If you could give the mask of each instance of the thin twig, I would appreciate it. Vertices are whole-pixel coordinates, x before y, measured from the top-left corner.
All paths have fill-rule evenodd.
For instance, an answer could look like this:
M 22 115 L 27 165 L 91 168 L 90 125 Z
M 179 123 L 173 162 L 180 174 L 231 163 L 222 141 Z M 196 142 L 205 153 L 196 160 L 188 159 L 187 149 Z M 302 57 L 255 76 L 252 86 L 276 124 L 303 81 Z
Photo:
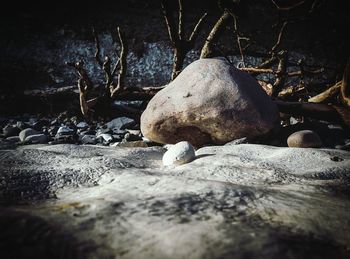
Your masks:
M 100 66 L 102 69 L 103 63 L 100 57 L 100 46 L 99 39 L 94 27 L 92 29 L 92 32 L 95 44 L 95 48 L 96 48 L 94 56 L 97 62 Z
M 201 26 L 204 20 L 207 15 L 207 13 L 204 13 L 200 19 L 199 19 L 192 32 L 189 38 L 189 41 L 192 42 L 194 41 L 195 37 L 198 33 L 199 29 Z
M 306 0 L 302 0 L 296 3 L 289 6 L 281 6 L 278 4 L 277 4 L 275 0 L 271 0 L 272 2 L 278 10 L 284 11 L 288 11 L 302 5 L 306 2 Z
M 182 40 L 184 37 L 184 32 L 183 15 L 183 9 L 182 0 L 178 0 L 179 11 L 178 18 L 178 36 L 179 40 Z
M 278 48 L 281 43 L 282 35 L 283 37 L 284 30 L 288 22 L 286 20 L 282 25 L 279 32 L 276 43 L 275 44 L 272 48 L 271 51 L 273 53 L 275 53 L 276 49 Z

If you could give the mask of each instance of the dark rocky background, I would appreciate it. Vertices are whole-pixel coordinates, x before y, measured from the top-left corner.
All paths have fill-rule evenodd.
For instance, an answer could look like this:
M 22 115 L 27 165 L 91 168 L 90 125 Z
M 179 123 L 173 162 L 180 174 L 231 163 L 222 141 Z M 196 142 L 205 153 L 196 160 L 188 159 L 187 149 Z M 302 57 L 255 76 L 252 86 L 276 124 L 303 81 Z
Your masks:
M 1 8 L 0 39 L 0 76 L 1 114 L 14 114 L 37 111 L 34 104 L 24 100 L 22 94 L 24 90 L 74 85 L 77 77 L 73 69 L 65 65 L 65 61 L 75 61 L 84 58 L 87 70 L 96 83 L 102 82 L 103 76 L 93 57 L 95 47 L 90 28 L 95 27 L 100 37 L 103 55 L 108 53 L 113 59 L 117 47 L 115 30 L 118 25 L 125 34 L 129 48 L 126 84 L 130 86 L 154 86 L 166 84 L 170 79 L 172 60 L 172 49 L 162 15 L 159 0 L 146 1 L 136 0 L 125 1 L 117 0 L 115 1 L 35 1 L 35 3 L 10 3 L 9 7 Z M 308 12 L 314 1 L 306 1 L 305 5 L 288 12 L 279 12 L 270 0 L 255 1 L 251 0 L 242 0 L 235 12 L 238 17 L 238 28 L 241 33 L 250 38 L 252 43 L 245 52 L 247 65 L 254 65 L 267 55 L 269 50 L 276 40 L 279 29 L 277 23 L 286 19 L 290 20 L 281 45 L 281 49 L 287 49 L 291 54 L 291 62 L 297 62 L 301 57 L 309 66 L 325 67 L 325 73 L 321 76 L 322 84 L 332 83 L 341 76 L 345 61 L 349 55 L 348 27 L 350 18 L 344 2 L 325 0 L 316 1 L 316 7 L 312 13 Z M 199 52 L 211 28 L 222 12 L 218 6 L 217 1 L 206 1 L 193 0 L 184 2 L 186 32 L 189 34 L 198 19 L 204 12 L 208 12 L 208 16 L 201 31 L 194 50 L 189 53 L 186 64 L 198 58 Z M 234 60 L 238 60 L 239 53 L 232 28 L 228 28 L 220 41 L 221 49 Z M 294 1 L 279 1 L 288 4 Z

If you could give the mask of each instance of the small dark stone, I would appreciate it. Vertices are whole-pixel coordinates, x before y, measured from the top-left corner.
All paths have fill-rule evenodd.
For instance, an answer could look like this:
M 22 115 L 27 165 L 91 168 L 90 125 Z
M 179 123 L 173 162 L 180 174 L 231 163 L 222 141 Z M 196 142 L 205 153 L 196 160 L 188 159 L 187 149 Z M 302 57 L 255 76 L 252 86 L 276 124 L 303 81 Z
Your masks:
M 10 125 L 8 125 L 3 128 L 3 133 L 5 137 L 17 136 L 20 132 L 21 130 L 16 126 Z
M 330 158 L 332 161 L 339 162 L 345 160 L 341 158 L 336 156 L 334 156 Z

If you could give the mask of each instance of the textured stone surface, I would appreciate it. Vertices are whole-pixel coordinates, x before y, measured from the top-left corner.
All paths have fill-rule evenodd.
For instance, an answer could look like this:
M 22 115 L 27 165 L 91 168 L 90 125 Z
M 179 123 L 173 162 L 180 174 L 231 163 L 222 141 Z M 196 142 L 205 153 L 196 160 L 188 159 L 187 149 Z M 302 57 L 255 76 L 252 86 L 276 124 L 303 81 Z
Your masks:
M 322 146 L 322 142 L 318 134 L 313 131 L 309 130 L 301 130 L 303 131 L 298 131 L 290 135 L 287 140 L 287 143 L 289 147 L 293 147 L 310 148 L 318 148 Z
M 350 230 L 349 216 L 350 212 L 349 188 L 350 182 L 350 152 L 326 149 L 280 148 L 260 145 L 242 144 L 230 146 L 211 146 L 197 150 L 195 161 L 172 168 L 162 167 L 163 148 L 116 148 L 92 146 L 62 145 L 35 145 L 21 146 L 14 150 L 0 150 L 0 258 L 194 258 L 305 258 L 318 259 L 349 258 Z
M 181 74 L 164 89 L 157 93 L 149 103 L 141 118 L 141 131 L 149 139 L 159 143 L 175 143 L 185 140 L 196 146 L 201 146 L 207 143 L 222 144 L 238 138 L 259 136 L 267 133 L 275 127 L 278 121 L 278 114 L 276 106 L 266 94 L 256 80 L 246 73 L 238 70 L 222 59 L 202 59 L 194 62 L 184 69 Z
M 190 143 L 186 141 L 182 141 L 170 147 L 167 151 L 163 156 L 162 161 L 164 166 L 179 165 L 184 164 L 192 161 L 195 157 L 195 151 L 193 147 Z

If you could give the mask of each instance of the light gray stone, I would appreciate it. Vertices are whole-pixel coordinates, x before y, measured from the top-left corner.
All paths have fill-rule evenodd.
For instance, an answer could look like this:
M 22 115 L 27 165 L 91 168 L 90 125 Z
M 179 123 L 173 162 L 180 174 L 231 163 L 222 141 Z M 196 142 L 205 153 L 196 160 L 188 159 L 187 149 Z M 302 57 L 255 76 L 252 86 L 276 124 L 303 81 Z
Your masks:
M 113 139 L 112 135 L 110 134 L 102 133 L 104 134 L 99 134 L 97 137 L 97 139 L 102 139 L 102 141 L 106 143 L 110 143 Z
M 77 128 L 82 129 L 87 129 L 89 126 L 86 122 L 82 121 L 84 122 L 79 122 L 76 126 Z
M 196 159 L 190 163 L 174 167 L 162 167 L 163 147 L 143 148 L 118 148 L 63 144 L 54 146 L 46 145 L 27 145 L 0 152 L 0 201 L 0 229 L 10 231 L 0 231 L 1 241 L 16 240 L 18 250 L 28 252 L 26 244 L 31 243 L 30 254 L 42 255 L 42 246 L 51 251 L 61 251 L 73 258 L 189 258 L 193 259 L 212 258 L 300 258 L 317 259 L 350 258 L 350 225 L 348 221 L 350 213 L 349 187 L 350 167 L 350 152 L 331 149 L 296 149 L 247 144 L 229 146 L 208 146 L 196 151 Z M 8 250 L 11 255 L 15 252 L 11 245 Z
M 19 137 L 20 136 L 10 136 L 12 137 L 7 137 L 6 140 L 12 142 L 12 143 L 16 143 L 21 141 Z
M 39 133 L 41 134 L 36 134 L 27 136 L 24 141 L 24 142 L 34 144 L 44 144 L 48 142 L 48 137 L 44 134 Z
M 74 130 L 66 126 L 61 126 L 58 130 L 56 134 L 57 135 L 69 135 L 74 133 Z
M 190 162 L 195 158 L 195 151 L 193 147 L 190 143 L 186 141 L 182 141 L 170 147 L 163 156 L 162 161 L 164 166 L 180 165 L 183 164 Z
M 127 117 L 120 117 L 116 118 L 107 123 L 106 124 L 107 128 L 115 130 L 122 130 L 130 125 L 132 125 L 136 122 L 132 119 Z
M 97 140 L 95 135 L 83 135 L 81 138 L 81 143 L 84 144 L 96 144 Z
M 19 137 L 21 141 L 25 141 L 25 140 L 28 136 L 40 134 L 41 133 L 31 128 L 28 128 L 23 130 L 19 133 Z
M 256 137 L 269 133 L 279 125 L 279 114 L 276 106 L 255 79 L 247 73 L 237 69 L 223 59 L 200 59 L 187 66 L 170 84 L 154 96 L 141 116 L 141 131 L 145 137 L 159 143 L 172 144 L 185 140 L 196 146 L 202 146 L 206 144 L 224 144 L 232 140 L 244 137 Z

